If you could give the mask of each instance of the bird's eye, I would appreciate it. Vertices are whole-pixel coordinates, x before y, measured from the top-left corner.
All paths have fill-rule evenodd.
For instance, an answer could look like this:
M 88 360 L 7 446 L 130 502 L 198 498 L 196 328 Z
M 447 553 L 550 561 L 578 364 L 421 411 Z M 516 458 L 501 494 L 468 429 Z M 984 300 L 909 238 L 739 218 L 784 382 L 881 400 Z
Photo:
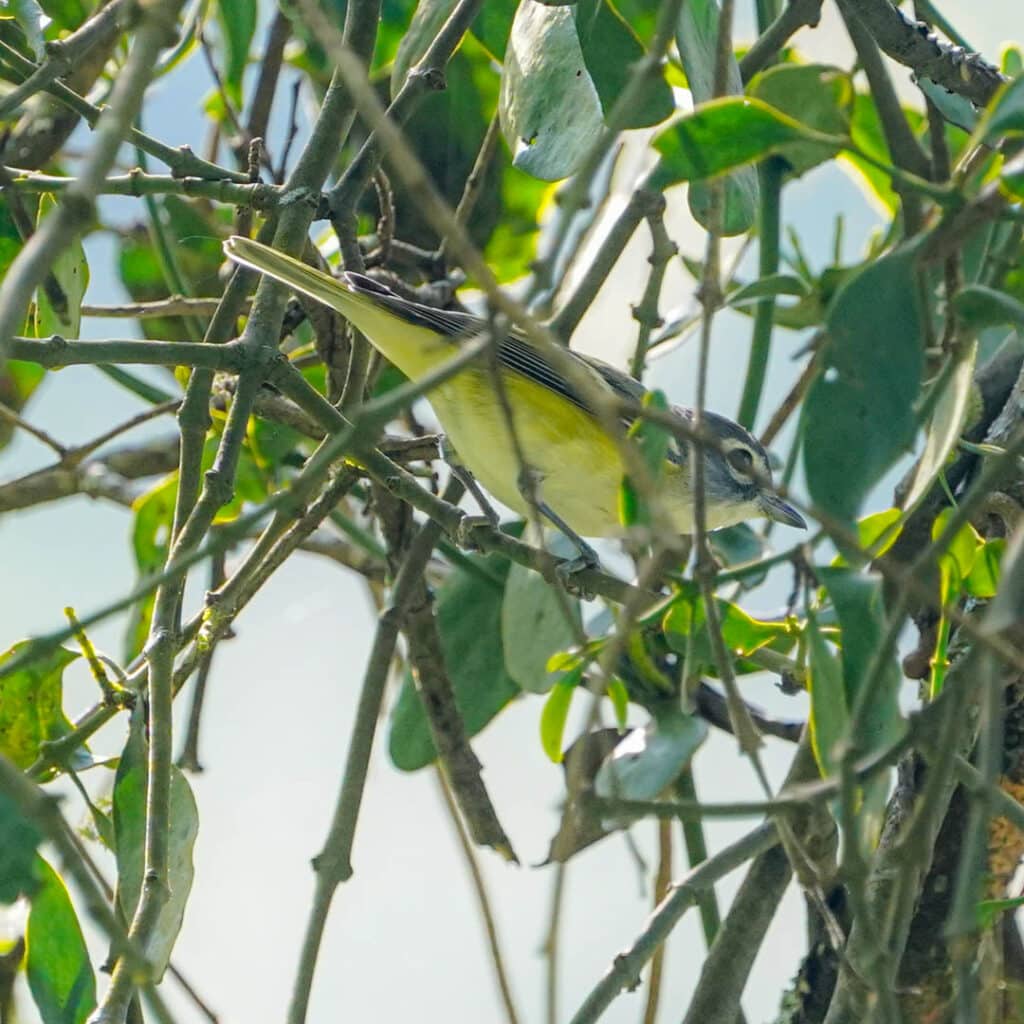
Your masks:
M 735 447 L 728 452 L 726 456 L 728 462 L 732 469 L 739 475 L 747 477 L 753 477 L 753 456 L 749 449 L 742 447 Z

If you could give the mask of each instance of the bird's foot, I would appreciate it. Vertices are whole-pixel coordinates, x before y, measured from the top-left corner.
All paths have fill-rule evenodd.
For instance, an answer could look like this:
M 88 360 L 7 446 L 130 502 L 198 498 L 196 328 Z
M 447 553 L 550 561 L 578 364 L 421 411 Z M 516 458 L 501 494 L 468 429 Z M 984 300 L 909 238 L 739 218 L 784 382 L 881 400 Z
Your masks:
M 584 600 L 591 599 L 594 595 L 579 577 L 581 573 L 589 570 L 600 569 L 600 559 L 595 550 L 580 538 L 572 538 L 577 546 L 577 555 L 573 558 L 560 561 L 555 570 L 562 586 L 570 593 Z
M 474 551 L 481 551 L 484 547 L 476 540 L 475 533 L 482 528 L 495 529 L 499 527 L 499 519 L 492 509 L 488 509 L 489 514 L 473 515 L 464 515 L 460 521 L 456 533 L 456 539 L 459 546 Z

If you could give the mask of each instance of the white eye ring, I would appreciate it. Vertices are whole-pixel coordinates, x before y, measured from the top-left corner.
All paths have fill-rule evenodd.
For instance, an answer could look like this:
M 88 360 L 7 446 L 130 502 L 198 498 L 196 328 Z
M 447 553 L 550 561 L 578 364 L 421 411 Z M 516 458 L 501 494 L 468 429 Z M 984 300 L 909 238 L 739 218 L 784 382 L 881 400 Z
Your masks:
M 725 457 L 731 471 L 735 475 L 749 480 L 753 478 L 754 466 L 754 460 L 752 452 L 747 448 L 741 445 L 737 445 L 729 450 Z

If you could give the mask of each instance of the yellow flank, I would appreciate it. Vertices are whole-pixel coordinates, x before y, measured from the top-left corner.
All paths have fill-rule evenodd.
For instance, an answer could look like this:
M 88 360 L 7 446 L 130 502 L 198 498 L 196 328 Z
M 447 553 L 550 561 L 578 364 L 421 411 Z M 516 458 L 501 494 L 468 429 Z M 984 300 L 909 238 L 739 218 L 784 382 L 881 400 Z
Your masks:
M 585 536 L 606 536 L 620 532 L 617 513 L 617 497 L 623 468 L 615 445 L 594 419 L 565 398 L 514 372 L 505 370 L 502 376 L 514 416 L 516 434 L 534 478 L 537 495 L 577 532 Z M 494 497 L 523 516 L 529 511 L 518 489 L 519 464 L 507 424 L 488 369 L 471 368 L 431 392 L 429 399 L 461 462 Z

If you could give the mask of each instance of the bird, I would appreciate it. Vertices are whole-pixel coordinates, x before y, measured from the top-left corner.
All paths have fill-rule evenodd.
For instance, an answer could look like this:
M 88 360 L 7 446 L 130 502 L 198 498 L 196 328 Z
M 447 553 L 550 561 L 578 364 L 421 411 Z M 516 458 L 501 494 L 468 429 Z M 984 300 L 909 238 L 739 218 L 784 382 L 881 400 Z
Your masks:
M 621 536 L 625 531 L 619 512 L 619 497 L 624 471 L 620 450 L 579 390 L 523 332 L 512 326 L 496 346 L 496 360 L 508 405 L 503 405 L 485 356 L 428 391 L 427 398 L 457 460 L 494 498 L 517 514 L 528 517 L 534 509 L 575 543 L 579 552 L 573 569 L 596 566 L 598 556 L 584 539 Z M 489 321 L 462 311 L 442 310 L 406 299 L 376 279 L 348 270 L 335 278 L 258 242 L 235 235 L 224 242 L 225 254 L 233 261 L 263 273 L 339 312 L 410 380 L 417 380 L 452 357 L 461 343 L 491 329 Z M 805 530 L 803 517 L 772 489 L 770 461 L 761 443 L 745 428 L 722 415 L 704 410 L 700 421 L 717 445 L 703 446 L 706 529 L 713 530 L 762 517 Z M 683 535 L 694 533 L 694 506 L 689 444 L 672 437 L 658 482 L 660 500 L 672 529 Z M 567 348 L 563 350 L 585 372 L 636 407 L 647 392 L 639 381 L 605 362 Z M 692 428 L 694 411 L 677 406 L 671 411 Z M 515 436 L 510 435 L 507 411 L 512 413 Z

